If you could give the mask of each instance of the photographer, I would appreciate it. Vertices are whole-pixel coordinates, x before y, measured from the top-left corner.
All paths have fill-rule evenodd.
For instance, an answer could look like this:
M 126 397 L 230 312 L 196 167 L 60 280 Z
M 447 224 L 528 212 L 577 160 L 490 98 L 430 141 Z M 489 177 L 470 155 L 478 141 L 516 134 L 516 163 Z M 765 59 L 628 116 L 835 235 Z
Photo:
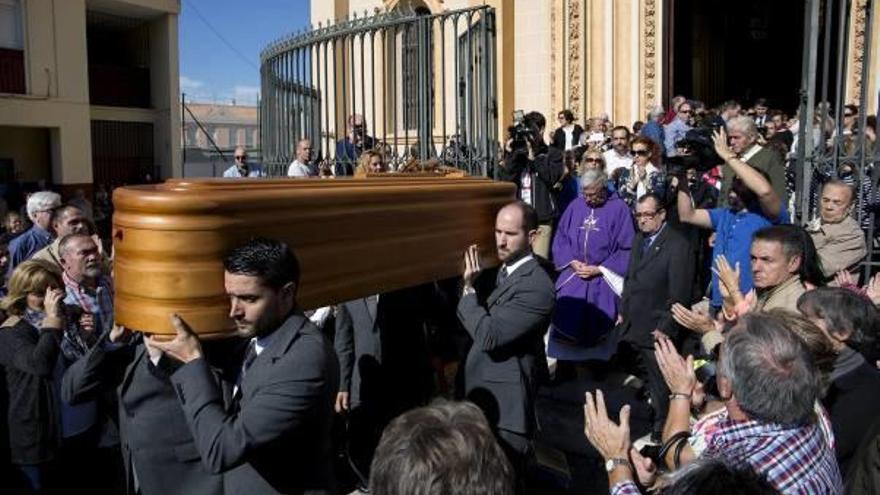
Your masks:
M 526 114 L 520 119 L 515 120 L 513 125 L 508 128 L 508 139 L 505 145 L 506 156 L 498 170 L 498 179 L 515 183 L 517 187 L 517 197 L 533 207 L 537 212 L 539 225 L 537 236 L 533 244 L 533 252 L 549 260 L 550 243 L 552 238 L 552 226 L 559 213 L 553 193 L 553 187 L 562 177 L 564 168 L 562 151 L 555 147 L 550 147 L 544 142 L 545 118 L 541 113 L 532 111 Z

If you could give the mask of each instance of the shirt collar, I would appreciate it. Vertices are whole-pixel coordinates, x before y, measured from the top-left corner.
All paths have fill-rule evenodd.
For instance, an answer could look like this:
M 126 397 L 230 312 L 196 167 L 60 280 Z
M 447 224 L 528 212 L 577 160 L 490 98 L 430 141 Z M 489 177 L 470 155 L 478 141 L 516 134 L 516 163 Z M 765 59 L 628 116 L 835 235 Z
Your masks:
M 745 152 L 740 157 L 742 161 L 747 161 L 753 157 L 756 154 L 764 148 L 755 142 L 750 149 Z
M 530 253 L 509 265 L 505 264 L 503 267 L 506 271 L 507 276 L 509 276 L 518 268 L 535 257 Z
M 653 234 L 648 237 L 648 240 L 650 244 L 652 244 L 665 228 L 667 222 L 664 221 L 664 222 L 658 230 Z
M 277 335 L 282 332 L 280 332 L 277 330 L 269 334 L 261 337 L 253 337 L 252 340 L 255 344 L 255 351 L 257 355 L 260 355 L 266 348 L 270 347 L 273 342 L 277 339 Z
M 86 286 L 79 283 L 73 279 L 65 271 L 61 274 L 66 287 L 75 291 L 80 294 L 93 294 L 93 292 Z M 109 287 L 108 279 L 101 274 L 96 281 L 95 289 L 94 293 L 103 288 Z

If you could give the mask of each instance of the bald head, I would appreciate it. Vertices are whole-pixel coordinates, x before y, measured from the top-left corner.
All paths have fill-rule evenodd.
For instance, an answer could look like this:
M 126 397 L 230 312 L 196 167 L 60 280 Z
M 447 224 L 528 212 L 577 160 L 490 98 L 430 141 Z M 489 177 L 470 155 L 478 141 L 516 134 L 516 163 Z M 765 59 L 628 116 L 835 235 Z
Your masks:
M 312 151 L 312 145 L 311 140 L 307 139 L 302 139 L 297 143 L 296 154 L 296 159 L 301 163 L 306 164 L 311 161 Z
M 531 250 L 531 244 L 537 233 L 537 215 L 533 207 L 521 201 L 506 204 L 497 214 L 495 228 L 495 235 L 497 255 L 500 261 L 505 262 L 509 259 L 517 258 L 522 252 Z
M 821 195 L 820 214 L 823 223 L 838 223 L 844 220 L 851 212 L 853 202 L 855 195 L 852 187 L 845 183 L 839 180 L 834 180 L 827 183 L 823 186 Z

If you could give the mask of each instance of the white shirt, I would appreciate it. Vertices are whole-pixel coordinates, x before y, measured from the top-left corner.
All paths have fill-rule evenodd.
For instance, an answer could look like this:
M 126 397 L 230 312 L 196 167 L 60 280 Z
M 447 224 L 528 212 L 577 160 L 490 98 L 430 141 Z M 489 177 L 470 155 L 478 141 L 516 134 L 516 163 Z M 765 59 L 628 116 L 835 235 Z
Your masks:
M 573 141 L 573 137 L 574 125 L 562 127 L 565 137 L 565 150 L 569 150 L 575 146 L 575 144 Z
M 632 166 L 633 161 L 633 157 L 629 152 L 621 156 L 616 150 L 612 148 L 602 154 L 606 165 L 606 174 L 610 177 L 613 175 L 614 171 L 620 168 L 628 168 Z
M 525 256 L 519 260 L 510 265 L 502 265 L 502 269 L 506 270 L 506 276 L 510 276 L 515 270 L 530 260 L 535 257 L 531 254 Z
M 223 178 L 241 178 L 242 176 L 238 169 L 237 165 L 233 164 L 233 165 L 226 169 L 223 174 Z M 249 164 L 248 177 L 264 177 L 265 175 L 262 170 L 261 166 L 254 164 Z
M 310 168 L 305 164 L 298 160 L 294 160 L 289 166 L 286 174 L 290 177 L 307 177 L 312 175 Z

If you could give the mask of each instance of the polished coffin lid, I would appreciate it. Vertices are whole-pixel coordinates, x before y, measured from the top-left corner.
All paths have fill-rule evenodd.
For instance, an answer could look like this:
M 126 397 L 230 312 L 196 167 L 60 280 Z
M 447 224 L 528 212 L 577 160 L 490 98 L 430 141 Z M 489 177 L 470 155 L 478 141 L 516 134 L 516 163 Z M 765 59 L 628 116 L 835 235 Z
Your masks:
M 229 249 L 256 235 L 283 240 L 293 248 L 302 266 L 298 302 L 302 308 L 313 308 L 462 274 L 464 248 L 479 242 L 487 264 L 498 263 L 494 256 L 494 217 L 499 208 L 514 198 L 514 185 L 475 177 L 410 177 L 389 174 L 385 177 L 318 179 L 174 179 L 158 185 L 124 187 L 114 190 L 113 240 L 114 244 L 115 316 L 118 323 L 139 331 L 173 334 L 168 315 L 176 311 L 203 337 L 219 337 L 234 330 L 228 315 L 229 301 L 224 292 L 222 258 Z

